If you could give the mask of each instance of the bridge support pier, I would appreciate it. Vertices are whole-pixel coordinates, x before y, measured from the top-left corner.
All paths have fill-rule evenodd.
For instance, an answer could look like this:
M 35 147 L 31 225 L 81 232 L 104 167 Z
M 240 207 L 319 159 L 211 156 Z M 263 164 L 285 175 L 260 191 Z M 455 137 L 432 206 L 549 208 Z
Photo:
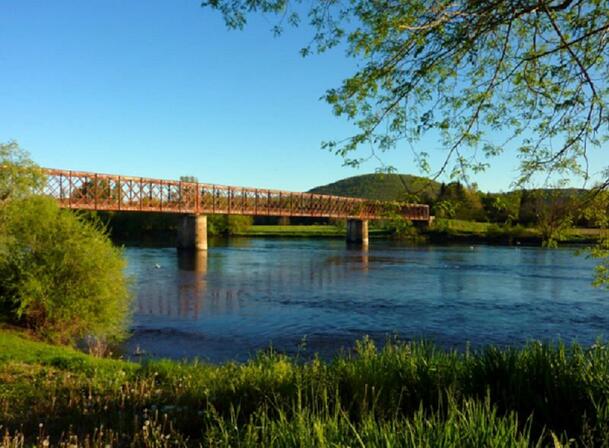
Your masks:
M 178 227 L 177 243 L 178 249 L 186 249 L 204 251 L 208 249 L 207 240 L 207 215 L 184 215 Z
M 369 243 L 368 220 L 348 219 L 347 222 L 347 243 L 353 243 L 358 244 L 364 246 L 368 246 Z

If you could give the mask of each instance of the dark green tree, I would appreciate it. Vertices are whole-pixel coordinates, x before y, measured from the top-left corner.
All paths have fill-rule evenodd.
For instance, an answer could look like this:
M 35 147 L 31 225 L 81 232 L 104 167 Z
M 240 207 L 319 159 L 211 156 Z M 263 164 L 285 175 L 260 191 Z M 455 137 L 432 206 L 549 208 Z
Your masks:
M 470 220 L 484 220 L 485 215 L 479 193 L 475 187 L 466 187 L 459 182 L 452 182 L 447 184 L 441 184 L 440 191 L 436 201 L 432 210 L 440 217 L 451 218 L 456 218 Z
M 489 221 L 491 222 L 503 224 L 513 224 L 518 222 L 520 211 L 522 192 L 520 189 L 509 193 L 490 193 L 484 194 L 481 198 L 485 213 Z

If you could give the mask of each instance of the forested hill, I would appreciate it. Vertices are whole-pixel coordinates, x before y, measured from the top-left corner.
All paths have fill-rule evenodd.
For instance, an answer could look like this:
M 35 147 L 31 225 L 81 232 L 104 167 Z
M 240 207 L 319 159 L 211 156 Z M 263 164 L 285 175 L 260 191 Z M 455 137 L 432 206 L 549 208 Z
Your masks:
M 369 174 L 343 179 L 328 185 L 313 188 L 310 192 L 314 193 L 382 200 L 393 200 L 424 203 L 431 206 L 431 213 L 436 217 L 495 223 L 516 223 L 524 225 L 539 225 L 540 215 L 548 218 L 560 216 L 570 217 L 577 225 L 585 227 L 592 224 L 577 210 L 587 191 L 579 189 L 551 189 L 517 190 L 499 193 L 487 193 L 479 191 L 476 187 L 468 187 L 458 182 L 438 183 L 422 177 L 393 174 Z
M 351 177 L 326 185 L 313 188 L 309 192 L 313 193 L 352 197 L 365 198 L 379 200 L 403 200 L 411 198 L 412 193 L 416 193 L 420 200 L 433 200 L 439 193 L 441 184 L 422 177 L 402 174 L 382 174 L 368 174 Z

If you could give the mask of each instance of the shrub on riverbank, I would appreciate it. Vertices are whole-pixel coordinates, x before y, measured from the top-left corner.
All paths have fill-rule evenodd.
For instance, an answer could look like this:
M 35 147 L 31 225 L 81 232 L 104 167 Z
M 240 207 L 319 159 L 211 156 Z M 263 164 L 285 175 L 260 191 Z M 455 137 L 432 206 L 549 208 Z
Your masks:
M 353 355 L 341 355 L 329 363 L 316 359 L 302 363 L 277 354 L 261 354 L 247 363 L 214 365 L 153 360 L 142 364 L 95 358 L 67 349 L 31 342 L 6 332 L 0 334 L 0 421 L 9 441 L 24 435 L 29 442 L 49 437 L 51 443 L 89 440 L 90 445 L 119 444 L 141 446 L 176 446 L 186 445 L 223 446 L 510 446 L 553 445 L 555 439 L 573 446 L 603 446 L 609 443 L 609 347 L 600 344 L 589 348 L 530 344 L 522 349 L 488 349 L 477 352 L 447 352 L 425 343 L 404 344 L 392 343 L 378 351 L 368 339 L 359 342 Z
M 34 195 L 44 182 L 44 176 L 15 143 L 0 145 L 0 320 L 27 327 L 46 340 L 65 343 L 74 342 L 88 336 L 104 339 L 121 338 L 126 332 L 130 298 L 127 281 L 124 273 L 125 263 L 120 250 L 113 246 L 99 221 L 83 219 L 71 211 L 61 209 L 54 199 Z
M 4 240 L 2 250 L 5 255 L 0 260 L 0 309 L 6 319 L 15 324 L 28 327 L 46 339 L 57 342 L 69 343 L 90 335 L 106 339 L 120 337 L 126 333 L 130 296 L 124 273 L 125 262 L 119 249 L 113 246 L 100 226 L 90 221 L 84 221 L 70 211 L 60 209 L 53 199 L 40 197 L 33 197 L 25 199 L 12 201 L 0 210 Z
M 248 230 L 253 224 L 253 217 L 246 215 L 210 215 L 208 218 L 208 234 L 211 236 L 229 236 L 242 234 Z

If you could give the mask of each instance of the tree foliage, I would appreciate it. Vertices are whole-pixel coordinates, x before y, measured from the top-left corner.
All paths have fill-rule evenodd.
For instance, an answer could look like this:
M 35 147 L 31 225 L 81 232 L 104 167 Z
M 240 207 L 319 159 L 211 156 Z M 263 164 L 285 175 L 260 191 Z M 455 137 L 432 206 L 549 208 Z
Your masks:
M 61 209 L 54 199 L 31 194 L 39 187 L 39 171 L 24 152 L 15 144 L 2 146 L 0 177 L 8 194 L 0 204 L 0 317 L 15 324 L 26 326 L 42 337 L 55 342 L 74 342 L 86 336 L 108 339 L 119 338 L 125 335 L 129 316 L 130 293 L 124 272 L 125 262 L 120 250 L 112 245 L 99 221 L 86 220 L 70 211 Z
M 251 216 L 243 215 L 212 215 L 208 217 L 208 234 L 215 236 L 229 236 L 239 234 L 247 230 L 253 223 L 253 219 Z
M 572 230 L 574 218 L 578 213 L 578 203 L 577 199 L 569 195 L 561 195 L 559 191 L 554 190 L 548 195 L 544 195 L 542 190 L 537 190 L 533 192 L 535 198 L 537 215 L 536 217 L 537 227 L 541 232 L 543 244 L 546 247 L 553 248 L 558 247 L 558 243 L 567 238 L 569 230 Z
M 29 158 L 27 153 L 20 148 L 16 142 L 12 141 L 7 143 L 0 143 L 0 206 L 10 199 L 22 198 L 31 195 L 33 191 L 40 189 L 44 181 L 44 176 L 42 172 Z
M 409 146 L 420 169 L 435 179 L 444 174 L 467 182 L 470 175 L 486 169 L 490 159 L 509 149 L 515 150 L 520 160 L 519 184 L 524 185 L 542 179 L 544 184 L 560 184 L 567 179 L 589 180 L 590 175 L 598 175 L 601 167 L 589 167 L 588 156 L 590 147 L 600 147 L 609 140 L 609 114 L 606 107 L 609 93 L 609 4 L 606 0 L 317 0 L 308 3 L 302 0 L 208 0 L 202 4 L 219 11 L 230 28 L 243 28 L 252 13 L 278 14 L 279 19 L 273 31 L 280 33 L 285 23 L 297 26 L 305 14 L 313 31 L 311 42 L 301 51 L 305 56 L 312 51 L 322 52 L 341 45 L 347 55 L 359 61 L 356 71 L 337 87 L 328 89 L 324 97 L 336 115 L 352 122 L 358 130 L 354 135 L 325 142 L 323 146 L 344 158 L 347 164 L 355 165 L 399 145 Z M 446 156 L 439 166 L 431 166 L 429 153 L 413 145 L 427 133 L 439 139 Z M 554 233 L 556 220 L 550 219 L 549 233 Z M 608 253 L 599 246 L 595 254 L 600 257 Z M 606 180 L 598 189 L 609 187 L 609 171 Z M 451 211 L 451 201 L 442 201 Z
M 600 239 L 599 244 L 589 250 L 590 256 L 600 261 L 595 268 L 595 278 L 594 282 L 595 286 L 604 286 L 609 288 L 609 191 L 597 191 L 583 210 L 586 219 L 593 225 L 597 226 L 600 230 Z
M 323 145 L 346 158 L 347 163 L 356 164 L 363 160 L 360 150 L 383 151 L 393 148 L 401 142 L 413 143 L 429 132 L 435 132 L 446 151 L 446 158 L 440 166 L 431 167 L 427 152 L 413 149 L 415 158 L 422 170 L 438 176 L 447 172 L 460 179 L 486 167 L 489 159 L 513 145 L 519 153 L 521 164 L 520 181 L 532 180 L 537 173 L 588 177 L 587 152 L 590 147 L 600 145 L 607 139 L 609 116 L 605 107 L 609 93 L 607 82 L 609 78 L 609 4 L 604 0 L 353 0 L 342 2 L 327 0 L 313 1 L 307 13 L 303 0 L 209 0 L 203 5 L 221 11 L 229 27 L 242 28 L 254 12 L 279 14 L 275 31 L 280 32 L 285 23 L 297 25 L 305 14 L 314 33 L 310 44 L 302 50 L 305 55 L 313 50 L 322 52 L 337 45 L 345 47 L 347 55 L 360 61 L 358 69 L 339 86 L 328 90 L 325 98 L 336 114 L 353 122 L 360 131 L 346 139 L 328 141 Z
M 453 182 L 446 184 L 441 184 L 438 195 L 433 205 L 432 210 L 436 216 L 446 218 L 455 218 L 478 221 L 483 221 L 487 219 L 481 200 L 480 194 L 476 188 L 468 188 L 458 182 Z

